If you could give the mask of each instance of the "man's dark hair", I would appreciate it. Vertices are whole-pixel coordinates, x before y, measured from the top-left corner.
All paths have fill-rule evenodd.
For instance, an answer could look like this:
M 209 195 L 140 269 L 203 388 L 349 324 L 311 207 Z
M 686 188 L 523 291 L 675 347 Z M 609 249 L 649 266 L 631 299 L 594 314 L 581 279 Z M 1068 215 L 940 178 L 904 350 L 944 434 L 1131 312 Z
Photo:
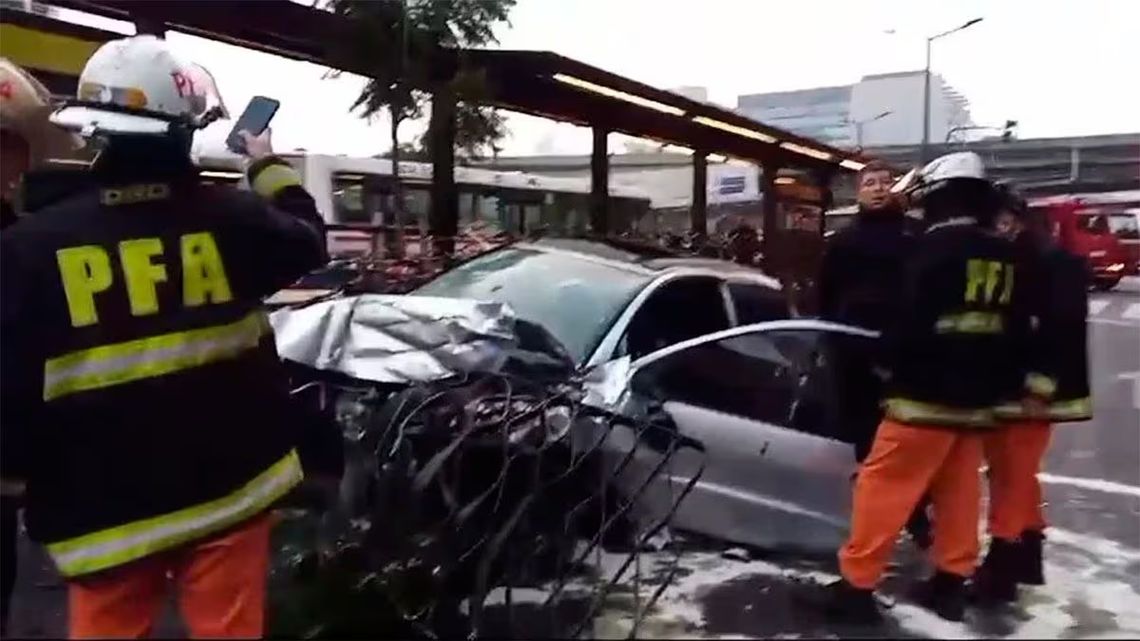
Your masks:
M 858 174 L 858 179 L 861 181 L 864 176 L 870 173 L 886 172 L 890 174 L 893 179 L 894 173 L 894 169 L 884 161 L 880 160 L 872 160 L 861 169 Z

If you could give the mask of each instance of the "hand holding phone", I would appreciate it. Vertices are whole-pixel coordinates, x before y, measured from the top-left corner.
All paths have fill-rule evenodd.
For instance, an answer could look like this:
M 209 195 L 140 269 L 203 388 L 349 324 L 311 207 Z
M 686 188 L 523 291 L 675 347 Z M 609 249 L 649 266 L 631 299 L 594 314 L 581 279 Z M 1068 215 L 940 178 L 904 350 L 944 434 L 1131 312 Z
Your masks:
M 255 136 L 245 131 L 238 132 L 240 138 L 243 142 L 244 148 L 243 154 L 252 160 L 256 160 L 274 154 L 271 139 L 272 129 L 267 129 L 260 134 Z
M 277 100 L 262 96 L 254 96 L 236 122 L 226 140 L 226 145 L 231 151 L 245 155 L 249 153 L 246 146 L 246 140 L 240 135 L 243 131 L 256 138 L 266 131 L 270 122 L 281 104 Z

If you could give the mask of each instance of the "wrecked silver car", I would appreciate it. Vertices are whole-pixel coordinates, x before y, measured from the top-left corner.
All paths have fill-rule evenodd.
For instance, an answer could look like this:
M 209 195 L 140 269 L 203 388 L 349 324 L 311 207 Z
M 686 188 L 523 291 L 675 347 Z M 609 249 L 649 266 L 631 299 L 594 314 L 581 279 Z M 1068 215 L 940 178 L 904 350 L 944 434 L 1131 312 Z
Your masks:
M 578 365 L 558 339 L 540 326 L 518 317 L 502 302 L 419 296 L 360 295 L 331 299 L 276 312 L 271 316 L 279 351 L 294 373 L 299 413 L 334 415 L 344 435 L 345 472 L 331 510 L 319 520 L 316 553 L 304 544 L 278 575 L 295 578 L 279 592 L 294 593 L 282 636 L 353 635 L 364 629 L 395 629 L 407 637 L 467 636 L 481 630 L 494 636 L 553 637 L 578 636 L 604 604 L 607 592 L 624 577 L 640 550 L 669 520 L 669 508 L 653 522 L 640 518 L 634 530 L 628 517 L 642 490 L 615 491 L 617 478 L 632 460 L 608 464 L 600 453 L 609 432 L 631 420 L 582 402 L 586 394 Z M 564 615 L 544 617 L 549 629 L 487 627 L 483 608 L 493 590 L 540 587 L 542 609 L 556 613 L 569 598 L 581 603 Z M 665 425 L 625 425 L 635 433 L 661 432 L 653 441 L 663 445 L 658 471 L 681 449 L 700 450 Z M 327 615 L 305 619 L 306 604 L 324 602 L 328 593 L 343 593 L 343 601 L 385 605 L 355 608 L 331 621 Z M 597 549 L 614 541 L 630 544 L 627 559 L 602 576 L 588 564 Z M 580 422 L 592 426 L 588 434 L 571 428 Z M 645 613 L 661 590 L 645 599 Z
M 353 436 L 371 460 L 359 468 L 376 477 L 375 465 L 409 464 L 403 488 L 423 492 L 432 476 L 441 487 L 429 501 L 455 531 L 478 521 L 479 541 L 500 540 L 486 530 L 516 531 L 514 514 L 502 506 L 528 505 L 537 482 L 547 513 L 527 526 L 547 545 L 556 539 L 645 545 L 667 524 L 674 529 L 761 547 L 836 549 L 846 528 L 854 455 L 842 420 L 849 410 L 838 391 L 839 371 L 869 356 L 874 333 L 815 320 L 793 318 L 775 281 L 756 271 L 715 260 L 676 258 L 588 240 L 546 240 L 507 246 L 467 261 L 404 296 L 357 295 L 275 313 L 273 320 L 282 357 L 315 370 L 342 376 L 368 391 L 338 411 L 372 415 L 346 424 L 368 425 Z M 475 517 L 495 493 L 497 515 Z M 512 500 L 500 499 L 506 486 L 512 486 Z M 409 448 L 404 459 L 393 455 L 403 445 Z
M 419 288 L 413 293 L 507 302 L 520 317 L 547 328 L 567 349 L 586 377 L 587 403 L 635 419 L 661 419 L 705 448 L 698 458 L 705 471 L 669 523 L 673 528 L 701 533 L 717 539 L 760 546 L 833 550 L 843 541 L 849 517 L 850 483 L 856 469 L 847 416 L 865 414 L 874 399 L 849 397 L 842 388 L 846 376 L 870 373 L 874 332 L 810 319 L 792 319 L 776 282 L 755 270 L 720 261 L 641 253 L 607 243 L 578 240 L 548 240 L 503 248 L 469 261 Z M 603 452 L 612 461 L 634 460 L 620 480 L 624 488 L 642 487 L 647 470 L 656 470 L 661 461 L 656 450 L 624 427 L 609 431 Z M 637 514 L 652 520 L 676 502 L 676 488 L 692 483 L 697 463 L 678 455 L 642 496 Z

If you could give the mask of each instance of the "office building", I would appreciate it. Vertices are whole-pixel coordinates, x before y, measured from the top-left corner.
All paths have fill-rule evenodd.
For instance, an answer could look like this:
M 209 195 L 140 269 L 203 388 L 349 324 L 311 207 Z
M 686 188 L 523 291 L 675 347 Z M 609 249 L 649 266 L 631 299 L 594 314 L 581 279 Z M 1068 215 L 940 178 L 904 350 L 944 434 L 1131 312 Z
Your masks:
M 870 75 L 851 85 L 824 87 L 792 91 L 738 96 L 737 111 L 753 119 L 840 147 L 859 147 L 916 144 L 922 140 L 923 86 L 924 72 L 920 70 Z M 941 142 L 954 132 L 972 125 L 968 102 L 937 74 L 932 74 L 930 98 L 930 141 Z

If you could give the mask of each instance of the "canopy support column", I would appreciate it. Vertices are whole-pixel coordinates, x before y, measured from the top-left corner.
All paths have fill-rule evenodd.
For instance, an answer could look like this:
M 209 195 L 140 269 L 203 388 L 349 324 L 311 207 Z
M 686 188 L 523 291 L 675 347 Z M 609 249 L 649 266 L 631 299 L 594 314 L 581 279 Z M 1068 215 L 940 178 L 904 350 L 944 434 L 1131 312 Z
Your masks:
M 777 163 L 769 162 L 760 164 L 759 189 L 762 201 L 762 230 L 761 249 L 763 260 L 762 264 L 765 271 L 773 275 L 775 267 L 774 255 L 778 232 L 777 227 L 778 197 L 775 180 L 780 167 Z
M 708 233 L 707 224 L 707 154 L 702 150 L 695 150 L 692 159 L 693 174 L 692 179 L 692 200 L 690 210 L 690 232 L 702 238 L 707 237 Z
M 595 235 L 604 236 L 608 231 L 609 178 L 608 131 L 600 127 L 593 127 L 593 143 L 591 157 L 590 230 Z

